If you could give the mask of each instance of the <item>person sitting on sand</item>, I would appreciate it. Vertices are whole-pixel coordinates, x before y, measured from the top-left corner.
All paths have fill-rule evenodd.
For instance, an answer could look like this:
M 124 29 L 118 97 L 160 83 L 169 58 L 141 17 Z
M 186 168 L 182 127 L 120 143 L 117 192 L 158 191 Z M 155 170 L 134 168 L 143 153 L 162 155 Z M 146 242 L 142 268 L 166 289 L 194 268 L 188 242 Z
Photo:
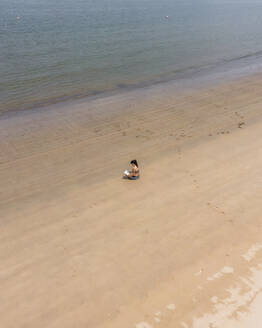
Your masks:
M 137 160 L 132 160 L 130 163 L 132 167 L 132 170 L 130 171 L 126 170 L 124 173 L 124 178 L 127 178 L 131 180 L 136 180 L 138 179 L 140 175 L 139 174 L 139 169 L 138 165 Z

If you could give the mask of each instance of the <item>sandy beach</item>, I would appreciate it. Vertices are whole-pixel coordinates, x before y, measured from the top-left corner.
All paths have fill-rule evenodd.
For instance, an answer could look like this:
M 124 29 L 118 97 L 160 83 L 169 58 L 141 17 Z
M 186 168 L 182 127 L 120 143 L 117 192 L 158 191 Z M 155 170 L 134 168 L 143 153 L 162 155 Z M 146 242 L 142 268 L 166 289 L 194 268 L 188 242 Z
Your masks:
M 195 79 L 194 83 L 183 80 L 180 87 L 168 83 L 79 102 L 17 113 L 0 117 L 0 290 L 0 306 L 1 327 L 10 328 L 175 328 L 258 328 L 262 319 L 260 311 L 262 304 L 262 193 L 261 189 L 262 175 L 262 74 L 254 74 L 231 79 L 206 81 L 202 84 Z M 121 174 L 128 166 L 129 161 L 135 158 L 140 162 L 141 180 L 129 181 L 121 179 Z

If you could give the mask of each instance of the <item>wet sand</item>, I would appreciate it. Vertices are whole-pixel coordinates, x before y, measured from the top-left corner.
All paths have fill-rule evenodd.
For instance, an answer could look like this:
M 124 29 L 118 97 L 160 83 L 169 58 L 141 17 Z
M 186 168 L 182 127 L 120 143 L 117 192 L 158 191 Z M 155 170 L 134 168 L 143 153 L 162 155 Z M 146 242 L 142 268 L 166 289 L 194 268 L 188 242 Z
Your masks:
M 76 327 L 123 328 L 180 327 L 184 328 L 257 327 L 255 323 L 261 321 L 262 259 L 262 208 L 261 197 L 262 137 L 262 75 L 258 74 L 220 83 L 193 87 L 185 82 L 182 88 L 173 89 L 164 84 L 120 95 L 115 95 L 70 105 L 25 112 L 0 119 L 0 241 L 1 325 L 6 328 Z M 137 158 L 141 166 L 141 180 L 127 181 L 120 178 L 132 158 Z

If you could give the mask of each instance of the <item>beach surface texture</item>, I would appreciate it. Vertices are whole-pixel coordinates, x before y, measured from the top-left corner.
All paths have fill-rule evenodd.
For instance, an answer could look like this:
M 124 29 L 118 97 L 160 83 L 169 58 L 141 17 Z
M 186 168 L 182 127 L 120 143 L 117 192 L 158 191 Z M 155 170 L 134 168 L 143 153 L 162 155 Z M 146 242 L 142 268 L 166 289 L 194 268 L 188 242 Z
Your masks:
M 262 74 L 239 76 L 235 79 L 224 79 L 219 74 L 212 79 L 184 79 L 178 83 L 170 82 L 93 99 L 3 115 L 0 119 L 0 305 L 0 326 L 6 328 L 178 328 L 257 328 L 261 326 L 262 286 L 262 100 Z M 140 163 L 141 177 L 138 181 L 123 180 L 121 175 L 133 158 Z

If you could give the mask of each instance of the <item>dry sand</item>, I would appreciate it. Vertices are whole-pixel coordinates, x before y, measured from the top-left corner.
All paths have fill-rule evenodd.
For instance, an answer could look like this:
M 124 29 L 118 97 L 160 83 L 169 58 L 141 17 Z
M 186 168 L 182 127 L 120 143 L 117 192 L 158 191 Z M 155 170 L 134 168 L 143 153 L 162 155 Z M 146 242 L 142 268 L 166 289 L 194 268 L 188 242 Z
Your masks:
M 193 89 L 190 85 L 176 92 L 162 85 L 70 105 L 25 112 L 0 119 L 0 264 L 0 326 L 6 328 L 83 328 L 149 328 L 153 327 L 210 328 L 257 328 L 261 326 L 262 286 L 262 205 L 261 201 L 262 163 L 262 76 L 257 75 Z M 132 158 L 137 158 L 141 165 L 142 175 L 139 181 L 121 180 L 121 174 Z

